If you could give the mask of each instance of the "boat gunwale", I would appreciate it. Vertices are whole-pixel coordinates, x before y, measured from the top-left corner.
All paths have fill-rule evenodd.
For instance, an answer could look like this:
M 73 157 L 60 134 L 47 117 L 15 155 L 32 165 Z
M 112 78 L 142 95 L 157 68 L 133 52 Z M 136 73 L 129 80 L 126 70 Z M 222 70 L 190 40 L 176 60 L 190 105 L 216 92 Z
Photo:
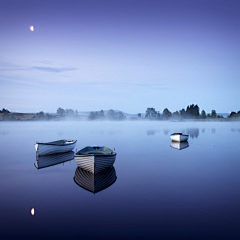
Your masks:
M 92 146 L 88 146 L 76 152 L 74 156 L 104 156 L 115 156 L 118 154 L 114 151 L 116 150 L 113 150 L 105 146 L 93 145 Z M 86 149 L 88 148 L 91 148 L 91 150 Z M 95 146 L 98 149 L 94 149 Z M 102 149 L 106 148 L 105 149 L 105 150 Z
M 87 154 L 79 154 L 77 153 L 73 155 L 76 157 L 85 157 L 88 156 L 86 157 L 91 156 L 107 156 L 105 157 L 110 156 L 116 156 L 117 154 L 115 151 L 114 153 L 104 154 L 93 154 L 95 153 Z
M 43 145 L 59 146 L 69 146 L 76 143 L 77 141 L 78 140 L 74 140 L 72 143 L 66 144 L 67 143 L 59 144 L 51 142 L 49 143 L 44 143 L 36 142 L 34 145 L 38 144 Z M 62 140 L 66 142 L 67 141 L 69 140 Z M 57 140 L 56 142 L 58 142 Z
M 189 134 L 183 133 L 174 133 L 169 136 L 172 136 L 176 135 L 183 136 L 189 136 Z

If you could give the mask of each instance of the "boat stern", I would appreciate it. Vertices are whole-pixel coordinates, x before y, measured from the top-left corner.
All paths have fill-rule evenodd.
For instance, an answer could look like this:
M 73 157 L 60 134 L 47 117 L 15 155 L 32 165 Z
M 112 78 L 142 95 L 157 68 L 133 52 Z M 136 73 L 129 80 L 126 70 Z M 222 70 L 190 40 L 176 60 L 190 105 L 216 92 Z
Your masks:
M 38 143 L 34 144 L 36 151 L 37 153 L 38 149 Z

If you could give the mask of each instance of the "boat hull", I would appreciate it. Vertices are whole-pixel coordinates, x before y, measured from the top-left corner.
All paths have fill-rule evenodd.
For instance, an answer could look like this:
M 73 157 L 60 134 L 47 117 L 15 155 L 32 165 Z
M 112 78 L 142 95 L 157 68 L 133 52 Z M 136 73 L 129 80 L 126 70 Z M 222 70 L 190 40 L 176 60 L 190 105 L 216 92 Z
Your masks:
M 115 162 L 116 156 L 116 152 L 115 154 L 105 155 L 75 155 L 74 157 L 76 162 L 79 167 L 92 173 L 95 173 L 100 172 L 111 167 L 112 167 Z
M 180 134 L 175 134 L 170 136 L 172 141 L 179 142 L 187 141 L 189 136 L 185 134 L 179 135 Z
M 43 155 L 47 155 L 61 153 L 68 152 L 73 150 L 76 144 L 76 140 L 74 143 L 65 145 L 53 145 L 38 143 L 35 144 L 35 148 L 37 152 L 37 155 L 41 156 Z
M 92 173 L 83 169 L 79 167 L 76 168 L 74 179 L 75 183 L 84 189 L 93 193 L 96 193 L 101 191 L 109 187 L 115 182 L 117 178 L 115 169 L 116 168 L 112 167 L 104 171 L 102 171 L 98 173 Z

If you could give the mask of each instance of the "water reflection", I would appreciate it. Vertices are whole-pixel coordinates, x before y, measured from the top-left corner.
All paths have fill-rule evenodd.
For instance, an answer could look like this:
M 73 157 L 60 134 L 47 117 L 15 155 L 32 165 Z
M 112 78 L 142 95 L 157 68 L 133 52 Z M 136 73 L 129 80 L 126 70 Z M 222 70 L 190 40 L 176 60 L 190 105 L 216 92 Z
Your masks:
M 163 131 L 165 135 L 168 135 L 169 134 L 169 130 L 164 129 L 166 130 Z
M 160 131 L 154 130 L 148 130 L 147 133 L 147 135 L 152 136 L 150 135 L 154 135 Z
M 213 134 L 216 133 L 216 129 L 214 128 L 212 128 L 212 132 Z
M 237 132 L 235 131 L 240 132 L 240 129 L 238 129 L 232 128 L 231 131 L 233 132 Z
M 4 136 L 10 133 L 7 131 L 0 131 L 0 134 Z
M 74 159 L 74 152 L 72 151 L 70 152 L 63 153 L 57 154 L 48 155 L 42 156 L 38 156 L 34 164 L 37 169 L 39 169 L 52 166 L 55 165 L 69 161 Z
M 189 133 L 190 138 L 198 138 L 199 134 L 199 128 L 188 128 L 186 131 L 188 135 Z
M 91 192 L 95 194 L 96 193 L 101 191 L 109 187 L 115 182 L 117 178 L 115 169 L 116 168 L 112 167 L 104 171 L 97 173 L 94 174 L 83 169 L 79 167 L 77 167 L 74 178 L 75 183 L 84 189 Z
M 188 141 L 180 142 L 176 142 L 172 141 L 170 145 L 171 147 L 179 150 L 189 147 L 189 145 Z

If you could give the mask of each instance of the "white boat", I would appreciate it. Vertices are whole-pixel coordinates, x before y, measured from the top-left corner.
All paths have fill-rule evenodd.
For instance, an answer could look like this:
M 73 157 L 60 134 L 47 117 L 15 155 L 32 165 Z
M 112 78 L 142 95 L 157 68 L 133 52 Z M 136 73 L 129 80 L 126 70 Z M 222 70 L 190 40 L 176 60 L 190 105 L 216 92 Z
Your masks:
M 188 134 L 180 133 L 174 133 L 170 135 L 170 138 L 173 140 L 171 141 L 180 142 L 187 141 L 189 136 Z
M 62 163 L 73 160 L 74 158 L 74 152 L 72 151 L 69 152 L 56 154 L 55 154 L 39 156 L 36 157 L 36 160 L 34 164 L 37 169 L 45 168 L 48 167 Z
M 188 141 L 179 142 L 173 141 L 172 141 L 170 145 L 171 147 L 179 150 L 189 147 Z
M 91 192 L 95 194 L 96 193 L 101 191 L 109 187 L 115 182 L 117 178 L 115 168 L 113 167 L 109 168 L 106 170 L 96 173 L 92 173 L 83 169 L 79 167 L 76 168 L 74 179 L 75 183 L 84 189 Z
M 56 141 L 43 143 L 36 142 L 35 147 L 38 156 L 39 155 L 46 155 L 59 153 L 68 152 L 73 150 L 76 144 L 77 140 L 60 140 Z
M 114 163 L 116 158 L 116 152 L 104 146 L 87 146 L 76 153 L 74 157 L 76 162 L 79 167 L 90 172 L 95 173 L 102 171 L 113 166 Z

